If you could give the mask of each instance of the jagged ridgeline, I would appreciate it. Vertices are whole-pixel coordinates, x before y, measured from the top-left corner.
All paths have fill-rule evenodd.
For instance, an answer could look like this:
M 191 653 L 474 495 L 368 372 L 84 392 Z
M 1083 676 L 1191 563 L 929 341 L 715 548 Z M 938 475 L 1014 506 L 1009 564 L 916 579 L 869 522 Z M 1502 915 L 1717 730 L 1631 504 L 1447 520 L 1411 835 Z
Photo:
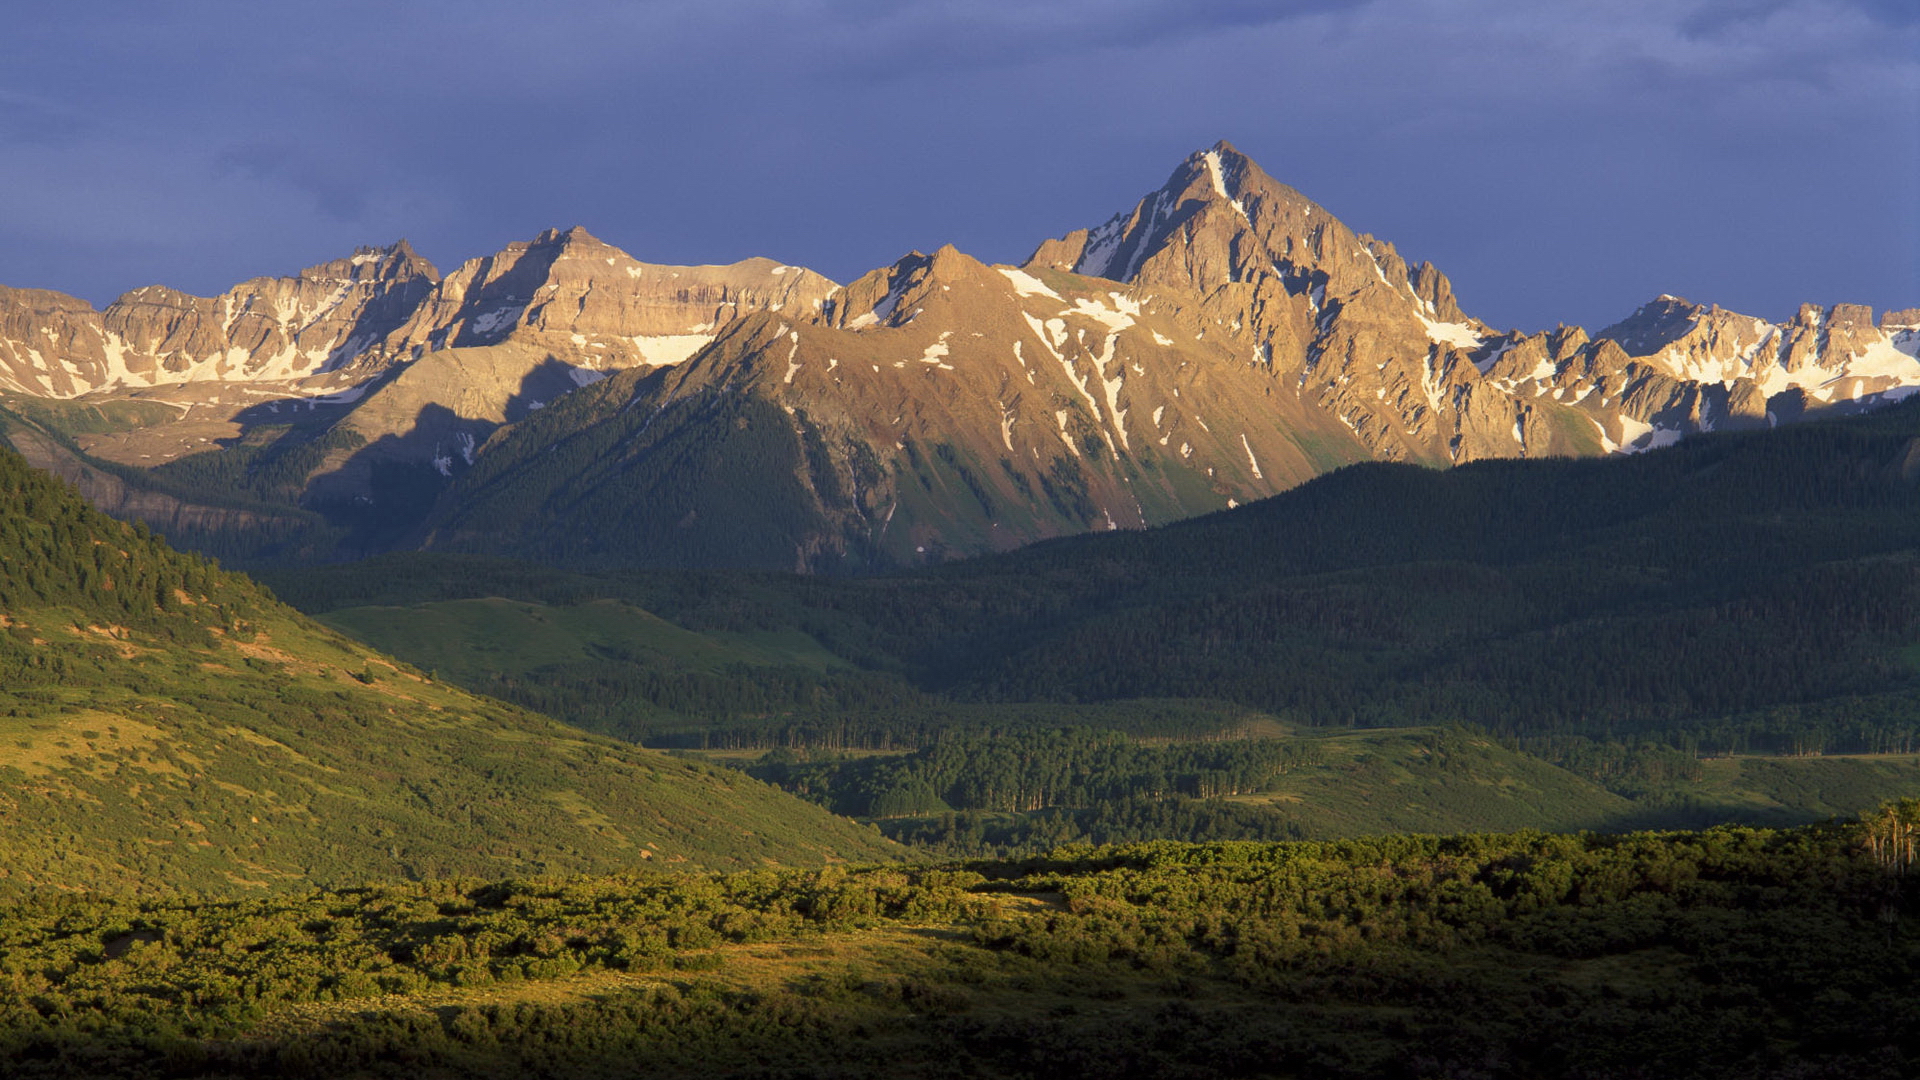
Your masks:
M 314 624 L 245 577 L 172 549 L 141 525 L 124 525 L 92 509 L 70 489 L 0 449 L 0 886 L 242 888 L 479 873 L 496 875 L 657 865 L 748 866 L 877 857 L 894 850 L 875 835 L 756 782 L 584 734 L 532 713 L 456 690 Z

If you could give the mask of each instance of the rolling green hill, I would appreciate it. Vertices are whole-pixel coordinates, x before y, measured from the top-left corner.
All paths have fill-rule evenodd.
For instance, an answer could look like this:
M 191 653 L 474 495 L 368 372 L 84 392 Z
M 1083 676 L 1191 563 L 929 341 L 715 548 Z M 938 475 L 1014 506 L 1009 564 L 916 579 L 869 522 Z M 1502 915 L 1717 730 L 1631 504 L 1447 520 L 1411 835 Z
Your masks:
M 643 751 L 441 683 L 309 621 L 252 582 L 92 510 L 69 489 L 0 450 L 0 883 L 24 887 L 250 888 L 469 873 L 509 874 L 625 869 L 649 863 L 744 867 L 884 856 L 895 849 L 876 835 L 740 775 Z

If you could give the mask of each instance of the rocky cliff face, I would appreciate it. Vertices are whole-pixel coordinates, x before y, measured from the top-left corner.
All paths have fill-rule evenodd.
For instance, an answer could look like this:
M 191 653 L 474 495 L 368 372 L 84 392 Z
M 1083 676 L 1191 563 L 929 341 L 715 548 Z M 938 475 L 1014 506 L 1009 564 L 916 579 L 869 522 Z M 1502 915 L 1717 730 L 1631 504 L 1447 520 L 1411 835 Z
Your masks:
M 708 343 L 726 324 L 750 312 L 792 310 L 804 316 L 817 310 L 836 284 L 809 270 L 758 258 L 727 266 L 660 266 L 643 263 L 577 228 L 544 232 L 531 243 L 517 243 L 492 256 L 471 260 L 447 276 L 382 350 L 411 358 L 442 348 L 500 344 L 507 340 L 541 349 L 565 364 L 597 371 L 680 362 Z
M 360 362 L 375 374 L 366 395 L 337 425 L 342 438 L 315 472 L 310 496 L 318 502 L 374 498 L 374 470 L 395 466 L 428 467 L 445 479 L 471 465 L 477 448 L 496 429 L 614 371 L 680 363 L 709 343 L 731 322 L 757 311 L 815 313 L 837 285 L 812 271 L 759 258 L 727 266 L 659 266 L 640 262 L 578 228 L 544 233 L 529 244 L 512 244 L 495 255 L 469 261 L 443 279 L 406 320 Z
M 48 291 L 0 287 L 0 391 L 57 399 L 178 384 L 299 381 L 338 372 L 328 388 L 359 384 L 433 350 L 514 342 L 539 349 L 563 363 L 596 371 L 683 361 L 735 317 L 758 310 L 817 310 L 836 284 L 811 271 L 758 258 L 724 267 L 648 265 L 576 228 L 554 231 L 464 264 L 444 279 L 404 241 L 303 270 L 297 276 L 250 280 L 217 297 L 195 297 L 160 286 L 135 289 L 99 313 L 76 298 Z
M 738 321 L 696 357 L 674 369 L 619 377 L 504 431 L 482 450 L 479 465 L 440 501 L 428 543 L 443 549 L 538 553 L 541 557 L 623 563 L 738 560 L 740 535 L 758 533 L 753 560 L 782 568 L 829 569 L 910 563 L 1017 546 L 1060 534 L 1158 524 L 1269 495 L 1369 452 L 1346 428 L 1276 387 L 1272 374 L 1185 289 L 1152 289 L 1039 268 L 989 267 L 949 247 L 929 255 L 914 253 L 832 295 L 811 318 L 767 311 Z
M 1027 264 L 1052 266 L 1152 287 L 1193 291 L 1212 319 L 1289 391 L 1347 427 L 1378 458 L 1444 463 L 1486 456 L 1580 451 L 1553 423 L 1534 422 L 1532 404 L 1480 392 L 1471 359 L 1492 331 L 1460 311 L 1447 279 L 1429 264 L 1411 268 L 1389 243 L 1355 233 L 1305 196 L 1268 176 L 1249 159 L 1224 143 L 1187 158 L 1164 186 L 1103 225 L 1042 244 Z
M 1695 432 L 1778 422 L 1818 409 L 1870 406 L 1920 390 L 1920 339 L 1912 313 L 1891 313 L 1876 327 L 1870 310 L 1856 305 L 1809 306 L 1782 325 L 1665 296 L 1591 338 L 1577 328 L 1537 334 L 1500 333 L 1462 312 L 1447 279 L 1429 263 L 1411 267 L 1389 243 L 1353 233 L 1300 193 L 1275 181 L 1227 143 L 1190 156 L 1161 189 L 1097 228 L 1043 243 L 1028 263 L 1172 289 L 1189 285 L 1233 332 L 1242 334 L 1281 378 L 1296 378 L 1301 395 L 1348 426 L 1376 457 L 1445 463 L 1483 458 L 1644 450 Z
M 308 456 L 308 502 L 376 502 L 374 474 L 397 466 L 430 469 L 444 479 L 469 464 L 475 449 L 495 428 L 613 370 L 681 362 L 740 316 L 762 310 L 816 313 L 836 284 L 810 271 L 759 258 L 724 267 L 647 265 L 577 229 L 556 231 L 467 263 L 443 278 L 404 242 L 308 269 L 293 278 L 251 280 L 218 297 L 200 299 L 157 286 L 134 291 L 99 313 L 80 300 L 45 291 L 0 289 L 0 390 L 34 398 L 94 403 L 128 398 L 167 403 L 177 414 L 135 429 L 80 433 L 84 449 L 122 463 L 149 467 L 251 438 L 249 432 L 287 428 L 283 443 L 325 442 L 326 452 Z M 417 500 L 423 485 L 403 485 Z
M 0 390 L 39 397 L 70 398 L 93 392 L 203 382 L 290 381 L 333 372 L 373 350 L 413 312 L 439 279 L 436 270 L 403 241 L 387 249 L 361 248 L 350 257 L 308 268 L 293 277 L 253 279 L 217 297 L 195 297 L 156 285 L 123 295 L 101 313 L 75 298 L 44 291 L 0 288 Z

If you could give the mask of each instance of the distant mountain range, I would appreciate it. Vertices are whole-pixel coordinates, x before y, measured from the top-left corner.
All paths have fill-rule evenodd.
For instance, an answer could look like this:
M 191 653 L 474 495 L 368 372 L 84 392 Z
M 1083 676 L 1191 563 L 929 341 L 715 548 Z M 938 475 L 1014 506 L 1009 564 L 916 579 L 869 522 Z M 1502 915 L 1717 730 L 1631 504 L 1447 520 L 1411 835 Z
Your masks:
M 1665 445 L 1693 432 L 1764 426 L 1896 401 L 1920 388 L 1920 312 L 1808 306 L 1779 324 L 1663 296 L 1603 331 L 1500 332 L 1463 311 L 1443 273 L 1345 225 L 1223 142 L 1184 160 L 1161 188 L 1099 226 L 1045 241 L 1022 266 L 988 266 L 952 248 L 910 254 L 847 285 L 765 259 L 705 268 L 646 265 L 576 229 L 548 233 L 442 276 L 404 243 L 200 299 L 153 286 L 98 310 L 60 293 L 0 288 L 0 419 L 15 446 L 113 512 L 145 519 L 186 543 L 248 562 L 290 562 L 407 549 L 483 552 L 597 565 L 738 565 L 833 572 L 920 563 L 1020 546 L 1047 537 L 1163 523 L 1268 497 L 1343 464 L 1372 459 L 1446 465 L 1489 458 L 1619 454 Z

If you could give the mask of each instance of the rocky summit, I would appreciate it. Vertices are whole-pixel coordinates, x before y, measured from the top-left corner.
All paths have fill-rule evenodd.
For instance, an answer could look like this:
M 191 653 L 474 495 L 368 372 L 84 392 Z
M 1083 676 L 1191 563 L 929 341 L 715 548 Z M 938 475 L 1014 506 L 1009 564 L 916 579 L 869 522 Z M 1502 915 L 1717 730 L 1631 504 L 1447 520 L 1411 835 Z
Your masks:
M 747 565 L 837 573 L 1008 549 L 1052 536 L 1163 523 L 1264 498 L 1347 462 L 1380 459 L 1446 465 L 1487 458 L 1624 453 L 1656 448 L 1695 432 L 1774 424 L 1899 400 L 1920 386 L 1920 313 L 1809 305 L 1778 323 L 1664 296 L 1604 330 L 1500 331 L 1465 312 L 1442 272 L 1346 225 L 1224 142 L 1186 158 L 1163 186 L 1099 225 L 1042 242 L 1022 266 L 988 266 L 952 248 L 909 254 L 846 285 L 767 259 L 698 268 L 648 265 L 578 229 L 549 232 L 441 276 L 403 243 L 202 299 L 150 287 L 99 311 L 55 292 L 0 289 L 0 383 L 11 441 L 115 511 L 140 515 L 232 557 L 267 559 L 420 547 L 623 565 Z

